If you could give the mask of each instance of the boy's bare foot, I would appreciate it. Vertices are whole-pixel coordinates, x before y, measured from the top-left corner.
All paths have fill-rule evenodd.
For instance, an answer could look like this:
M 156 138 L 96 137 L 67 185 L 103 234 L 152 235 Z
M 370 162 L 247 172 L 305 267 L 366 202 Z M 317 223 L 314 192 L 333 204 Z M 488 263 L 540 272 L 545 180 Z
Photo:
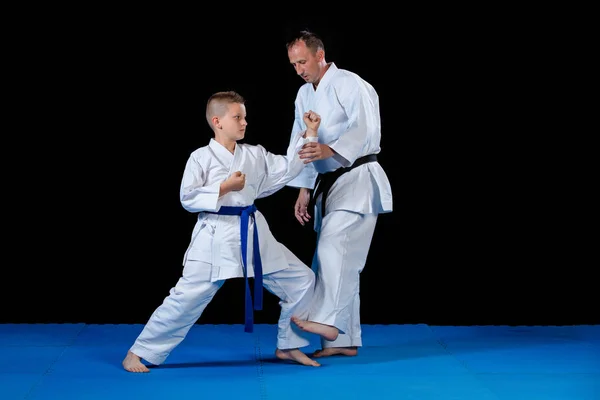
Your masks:
M 275 353 L 277 358 L 284 360 L 289 360 L 297 362 L 303 365 L 318 367 L 321 365 L 319 363 L 309 358 L 308 356 L 298 349 L 289 349 L 283 350 L 277 349 Z
M 357 355 L 357 347 L 332 347 L 330 348 L 325 348 L 317 351 L 313 353 L 313 357 L 319 358 L 320 357 L 324 357 L 336 355 L 355 356 Z
M 150 372 L 150 370 L 141 362 L 141 358 L 130 351 L 129 350 L 126 356 L 122 363 L 125 370 L 132 372 L 138 372 L 136 373 L 145 372 Z
M 338 329 L 332 326 L 304 320 L 301 320 L 296 317 L 292 317 L 291 320 L 302 330 L 307 332 L 314 333 L 321 336 L 327 340 L 332 341 L 337 339 L 339 333 Z

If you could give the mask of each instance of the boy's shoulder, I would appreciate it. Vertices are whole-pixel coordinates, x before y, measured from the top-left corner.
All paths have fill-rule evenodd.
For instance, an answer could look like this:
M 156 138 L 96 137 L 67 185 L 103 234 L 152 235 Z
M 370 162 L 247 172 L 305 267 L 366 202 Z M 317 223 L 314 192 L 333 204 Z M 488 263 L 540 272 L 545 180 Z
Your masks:
M 209 151 L 209 145 L 205 145 L 196 149 L 191 152 L 191 156 L 199 156 Z
M 237 145 L 239 146 L 245 151 L 252 153 L 261 153 L 265 151 L 265 149 L 263 145 L 258 144 L 242 143 L 238 143 Z
M 201 147 L 197 148 L 190 153 L 189 154 L 189 159 L 194 160 L 199 163 L 202 159 L 212 158 L 211 154 L 210 153 L 210 145 L 206 145 Z
M 255 155 L 261 155 L 268 151 L 263 146 L 259 144 L 241 143 L 238 142 L 237 144 L 244 153 Z M 200 147 L 191 152 L 190 157 L 196 159 L 200 159 L 208 157 L 213 157 L 210 149 L 210 145 L 206 145 L 201 147 Z

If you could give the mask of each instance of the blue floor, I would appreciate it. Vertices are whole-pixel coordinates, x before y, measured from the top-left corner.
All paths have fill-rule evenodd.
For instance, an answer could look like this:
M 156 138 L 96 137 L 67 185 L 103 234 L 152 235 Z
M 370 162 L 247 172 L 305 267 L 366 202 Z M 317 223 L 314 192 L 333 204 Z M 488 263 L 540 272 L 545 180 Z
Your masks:
M 323 365 L 317 368 L 279 362 L 274 357 L 276 330 L 275 325 L 257 325 L 254 334 L 244 333 L 242 325 L 195 325 L 187 337 L 162 366 L 153 368 L 150 373 L 136 374 L 123 371 L 121 362 L 127 350 L 142 329 L 141 325 L 31 324 L 0 324 L 0 399 L 50 399 L 54 400 L 85 399 L 115 400 L 120 399 L 218 399 L 265 400 L 398 399 L 435 400 L 454 399 L 600 400 L 600 326 L 479 326 L 363 325 L 364 346 L 357 357 L 332 357 L 319 360 Z M 316 339 L 305 352 L 320 348 Z

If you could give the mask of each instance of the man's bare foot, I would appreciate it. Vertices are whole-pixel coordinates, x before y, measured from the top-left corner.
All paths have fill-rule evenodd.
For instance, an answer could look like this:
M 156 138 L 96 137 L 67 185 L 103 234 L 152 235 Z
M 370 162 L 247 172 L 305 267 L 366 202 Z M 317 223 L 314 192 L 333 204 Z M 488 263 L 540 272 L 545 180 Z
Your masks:
M 324 357 L 336 355 L 355 356 L 357 355 L 357 347 L 330 347 L 332 348 L 327 348 L 319 350 L 313 353 L 313 357 L 319 358 L 320 357 Z
M 141 362 L 141 358 L 130 351 L 129 350 L 126 356 L 122 363 L 125 370 L 132 372 L 150 372 L 150 370 Z
M 314 322 L 311 321 L 301 320 L 296 317 L 292 317 L 291 320 L 302 330 L 307 332 L 314 333 L 321 336 L 327 340 L 332 341 L 338 338 L 339 330 L 335 327 Z
M 277 358 L 284 360 L 288 360 L 297 362 L 303 365 L 318 367 L 321 365 L 319 363 L 309 358 L 308 356 L 298 349 L 289 349 L 283 350 L 277 349 L 275 353 Z

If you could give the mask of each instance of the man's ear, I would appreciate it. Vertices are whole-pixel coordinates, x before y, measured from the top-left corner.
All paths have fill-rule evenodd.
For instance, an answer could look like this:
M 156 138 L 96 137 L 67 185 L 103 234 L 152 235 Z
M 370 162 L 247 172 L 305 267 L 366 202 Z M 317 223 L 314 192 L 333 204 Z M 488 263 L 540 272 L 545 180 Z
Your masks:
M 325 53 L 323 49 L 318 49 L 316 53 L 316 54 L 318 61 L 322 61 L 324 59 Z

